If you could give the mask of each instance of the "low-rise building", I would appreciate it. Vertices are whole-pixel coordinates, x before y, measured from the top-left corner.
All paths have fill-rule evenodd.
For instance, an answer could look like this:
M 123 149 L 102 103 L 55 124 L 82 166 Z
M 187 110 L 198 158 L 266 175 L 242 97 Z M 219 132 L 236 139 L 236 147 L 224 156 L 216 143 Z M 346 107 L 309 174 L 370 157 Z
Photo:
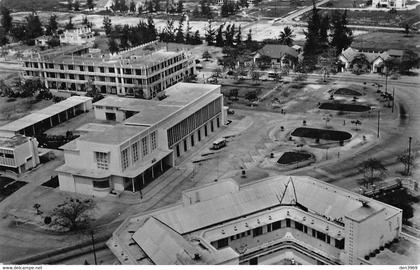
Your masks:
M 82 45 L 90 43 L 93 43 L 95 40 L 94 32 L 92 31 L 90 27 L 85 26 L 80 28 L 67 30 L 63 32 L 64 33 L 59 36 L 59 39 L 61 44 Z
M 270 66 L 272 68 L 277 67 L 275 68 L 280 68 L 286 65 L 293 68 L 297 62 L 298 58 L 298 54 L 297 50 L 292 47 L 286 45 L 276 44 L 268 44 L 258 51 L 254 57 L 254 62 L 260 61 L 262 57 L 267 57 L 271 59 Z
M 220 85 L 179 83 L 165 90 L 165 98 L 160 101 L 109 96 L 94 104 L 95 118 L 102 120 L 113 120 L 117 122 L 113 128 L 100 127 L 98 132 L 92 131 L 94 126 L 89 127 L 90 131 L 82 135 L 77 139 L 61 147 L 64 151 L 65 164 L 57 169 L 59 176 L 60 190 L 98 196 L 105 196 L 112 193 L 125 191 L 138 192 L 174 165 L 179 157 L 204 141 L 224 125 L 226 117 L 226 111 L 223 105 L 223 96 L 220 91 Z
M 37 166 L 40 162 L 38 151 L 38 143 L 36 139 L 18 134 L 17 135 L 7 136 L 0 136 L 0 170 L 6 171 L 10 170 L 16 173 L 22 173 L 28 170 Z
M 399 237 L 402 225 L 402 210 L 369 198 L 306 176 L 275 176 L 239 186 L 235 180 L 229 179 L 184 191 L 182 195 L 182 202 L 171 206 L 132 216 L 126 219 L 113 234 L 107 245 L 122 264 L 160 265 L 177 264 L 284 264 L 291 261 L 300 264 L 369 264 L 369 257 L 373 252 L 378 252 L 388 243 Z
M 123 96 L 138 96 L 146 98 L 151 98 L 157 96 L 159 92 L 181 81 L 186 77 L 195 73 L 195 62 L 191 54 L 187 51 L 168 51 L 155 43 L 151 43 L 132 48 L 114 55 L 95 53 L 87 46 L 65 46 L 44 51 L 22 60 L 23 70 L 22 75 L 23 79 L 32 78 L 40 78 L 49 90 L 69 93 L 76 92 L 82 93 L 86 91 L 93 86 L 101 93 L 112 94 Z
M 372 6 L 374 7 L 381 8 L 385 7 L 388 8 L 392 8 L 401 9 L 406 7 L 406 0 L 373 0 L 372 2 Z
M 29 136 L 41 135 L 43 132 L 84 112 L 86 112 L 92 109 L 92 97 L 76 96 L 71 96 L 71 97 L 38 111 L 36 111 L 12 122 L 6 124 L 0 127 L 0 136 L 6 136 L 11 137 L 18 134 Z

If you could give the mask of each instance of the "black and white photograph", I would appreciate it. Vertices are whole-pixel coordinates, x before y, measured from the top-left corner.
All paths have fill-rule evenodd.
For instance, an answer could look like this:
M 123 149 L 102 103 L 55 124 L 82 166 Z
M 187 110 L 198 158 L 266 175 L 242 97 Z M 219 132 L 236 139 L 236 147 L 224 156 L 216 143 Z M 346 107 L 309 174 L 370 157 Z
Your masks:
M 129 269 L 191 266 L 195 269 L 228 265 L 225 269 L 238 269 L 248 264 L 259 268 L 274 265 L 311 269 L 329 265 L 335 268 L 417 270 L 420 260 L 420 0 L 0 0 L 0 266 L 2 270 L 81 269 Z

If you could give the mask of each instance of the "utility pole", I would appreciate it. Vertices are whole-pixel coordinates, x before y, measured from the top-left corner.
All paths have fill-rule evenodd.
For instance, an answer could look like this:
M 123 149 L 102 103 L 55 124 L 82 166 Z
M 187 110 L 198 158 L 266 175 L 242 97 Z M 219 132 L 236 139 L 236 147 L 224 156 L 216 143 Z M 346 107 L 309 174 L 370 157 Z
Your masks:
M 392 114 L 394 111 L 395 97 L 395 87 L 393 87 L 393 91 L 392 96 L 393 100 L 392 98 Z
M 94 234 L 93 230 L 91 230 L 91 234 L 92 246 L 93 250 L 94 260 L 95 265 L 97 265 L 97 261 L 96 252 L 95 245 Z
M 412 137 L 409 137 L 408 155 L 408 162 L 407 171 L 407 175 L 409 175 L 410 171 L 411 155 L 411 147 Z
M 388 67 L 386 67 L 385 78 L 386 79 L 385 84 L 385 93 L 387 93 L 387 88 L 388 74 Z
M 379 138 L 379 134 L 380 124 L 380 110 L 378 110 L 377 125 L 377 138 Z

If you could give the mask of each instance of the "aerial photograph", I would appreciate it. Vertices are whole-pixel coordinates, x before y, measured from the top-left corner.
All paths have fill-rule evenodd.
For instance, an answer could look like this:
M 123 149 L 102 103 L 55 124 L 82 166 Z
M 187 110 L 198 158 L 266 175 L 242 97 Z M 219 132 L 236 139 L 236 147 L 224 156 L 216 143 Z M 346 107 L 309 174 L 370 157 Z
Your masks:
M 324 265 L 418 270 L 420 261 L 420 0 L 0 0 L 0 269 L 58 269 L 63 265 L 72 269 L 94 268 L 121 269 L 137 265 L 149 267 L 191 265 L 196 269 L 201 265 L 239 267 L 243 265 L 311 265 L 318 268 Z

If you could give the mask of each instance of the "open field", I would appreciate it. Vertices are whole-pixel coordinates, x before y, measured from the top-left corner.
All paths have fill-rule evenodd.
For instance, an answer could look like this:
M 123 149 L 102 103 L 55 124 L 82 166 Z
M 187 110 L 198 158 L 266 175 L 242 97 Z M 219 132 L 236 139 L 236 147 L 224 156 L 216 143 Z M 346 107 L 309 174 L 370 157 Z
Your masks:
M 398 11 L 395 13 L 391 13 L 387 11 L 367 10 L 347 10 L 348 23 L 351 25 L 376 26 L 393 27 L 404 27 L 406 24 L 411 25 L 417 23 L 420 19 L 420 6 L 416 6 L 418 7 L 414 10 Z M 301 16 L 300 21 L 307 21 L 309 16 L 310 16 L 311 12 L 308 12 Z M 331 17 L 333 10 L 320 10 L 320 14 L 325 15 L 327 14 Z
M 404 33 L 390 32 L 369 32 L 371 33 L 356 36 L 353 42 L 352 46 L 358 48 L 375 48 L 376 50 L 399 49 L 408 49 L 420 53 L 420 34 L 413 34 L 406 37 Z
M 67 10 L 67 1 L 57 0 L 2 0 L 2 5 L 3 5 L 12 10 L 19 11 L 41 10 L 54 11 L 60 11 Z M 80 4 L 80 10 L 84 9 L 85 7 L 86 0 L 79 0 Z

